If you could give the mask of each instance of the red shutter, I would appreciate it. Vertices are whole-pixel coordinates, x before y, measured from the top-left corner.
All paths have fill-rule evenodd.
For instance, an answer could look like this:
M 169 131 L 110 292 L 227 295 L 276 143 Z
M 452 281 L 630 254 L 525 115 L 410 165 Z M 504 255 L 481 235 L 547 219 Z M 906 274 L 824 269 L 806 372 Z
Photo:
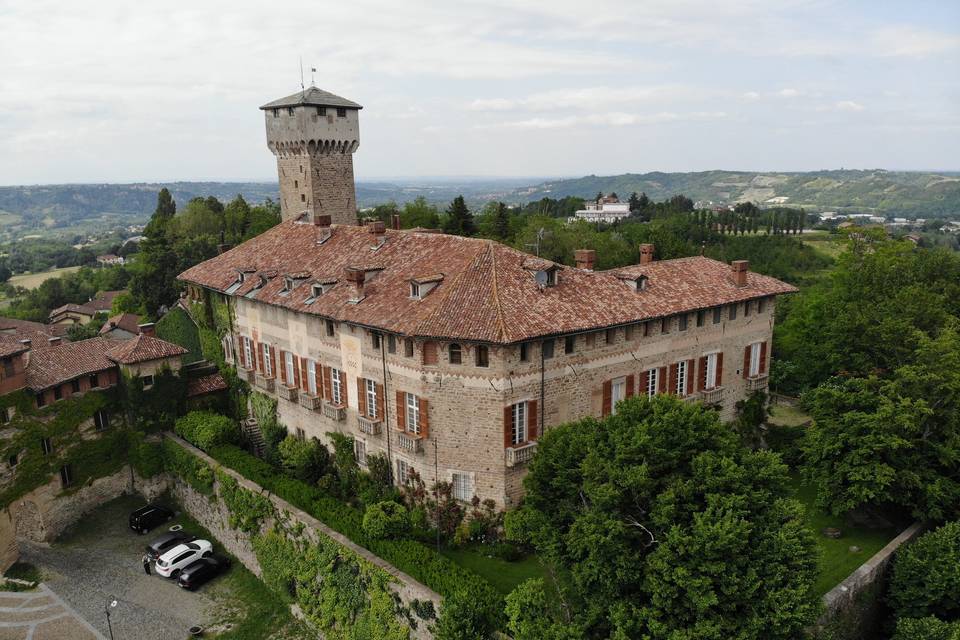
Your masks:
M 263 363 L 262 347 L 260 343 L 253 341 L 254 351 L 254 359 L 256 363 L 256 370 L 262 374 L 264 370 Z
M 767 342 L 762 342 L 760 348 L 759 373 L 763 374 L 767 372 Z
M 719 387 L 722 385 L 723 359 L 723 352 L 719 352 L 717 355 L 716 368 L 716 386 Z
M 365 416 L 367 415 L 366 399 L 366 395 L 363 388 L 365 383 L 363 378 L 358 377 L 357 380 L 358 406 L 360 415 Z
M 296 355 L 292 356 L 293 379 L 292 383 L 288 380 L 288 385 L 296 388 L 300 388 L 300 360 Z
M 694 368 L 695 360 L 691 359 L 687 361 L 686 391 L 684 395 L 688 395 L 692 394 L 694 386 L 694 377 L 695 373 Z
M 603 383 L 602 398 L 602 416 L 608 416 L 611 414 L 612 406 L 612 388 L 611 381 L 608 380 Z
M 659 368 L 658 377 L 658 393 L 663 394 L 668 392 L 668 368 L 665 366 Z
M 277 349 L 276 347 L 270 347 L 270 353 L 272 360 L 273 365 L 272 368 L 273 376 L 276 377 L 278 368 Z
M 402 391 L 396 391 L 396 401 L 397 429 L 401 431 L 406 431 L 406 394 Z
M 640 382 L 638 391 L 638 395 L 642 397 L 647 397 L 647 390 L 649 383 L 649 370 L 644 370 L 640 375 Z
M 340 369 L 341 391 L 341 406 L 347 407 L 349 403 L 348 400 L 349 395 L 348 391 L 349 387 L 348 382 L 348 377 L 344 371 Z
M 512 444 L 512 405 L 504 407 L 503 431 L 504 433 L 504 447 L 509 448 Z
M 308 391 L 308 360 L 305 358 L 300 358 L 300 386 L 303 391 Z
M 331 367 L 327 366 L 322 366 L 323 376 L 323 382 L 322 386 L 324 399 L 331 402 L 333 398 L 332 393 L 332 378 Z
M 422 363 L 425 365 L 435 365 L 438 361 L 437 344 L 432 341 L 427 341 L 422 344 L 421 355 L 422 353 Z
M 697 379 L 698 380 L 697 387 L 697 391 L 701 391 L 707 387 L 707 363 L 708 359 L 705 355 L 699 358 L 698 368 L 699 367 Z
M 628 398 L 635 396 L 635 375 L 631 374 L 627 375 L 625 380 L 626 386 L 625 397 Z
M 385 416 L 384 411 L 384 392 L 383 385 L 379 384 L 375 384 L 376 398 L 376 402 L 377 418 L 380 420 L 384 420 Z
M 527 419 L 528 423 L 527 428 L 527 440 L 532 441 L 536 440 L 538 435 L 538 403 L 535 399 L 527 402 Z
M 286 383 L 286 364 L 285 353 L 281 349 L 279 352 L 279 358 L 283 366 L 279 369 L 279 378 L 281 382 Z
M 667 393 L 675 395 L 677 391 L 678 371 L 678 367 L 677 363 L 674 363 L 669 366 L 669 373 L 668 386 Z
M 428 438 L 430 426 L 429 419 L 428 403 L 427 399 L 420 397 L 418 399 L 419 406 L 420 432 L 421 438 Z
M 749 377 L 750 356 L 751 346 L 749 345 L 745 348 L 744 352 L 743 367 L 742 374 L 745 379 Z

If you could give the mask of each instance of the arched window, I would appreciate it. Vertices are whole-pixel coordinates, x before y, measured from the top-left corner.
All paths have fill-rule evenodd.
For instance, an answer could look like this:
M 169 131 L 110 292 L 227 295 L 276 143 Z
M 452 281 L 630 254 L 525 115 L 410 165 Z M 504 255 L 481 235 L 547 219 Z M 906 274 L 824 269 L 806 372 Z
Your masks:
M 452 343 L 449 347 L 449 360 L 451 364 L 462 364 L 462 348 L 460 344 L 456 343 Z

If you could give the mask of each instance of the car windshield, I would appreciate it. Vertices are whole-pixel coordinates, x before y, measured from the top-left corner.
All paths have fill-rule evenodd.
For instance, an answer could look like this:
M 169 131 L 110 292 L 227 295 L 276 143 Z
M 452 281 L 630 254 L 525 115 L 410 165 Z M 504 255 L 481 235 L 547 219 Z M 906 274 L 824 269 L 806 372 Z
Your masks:
M 186 543 L 185 546 L 189 548 L 194 550 L 198 550 L 200 549 L 199 545 L 198 545 L 194 543 Z

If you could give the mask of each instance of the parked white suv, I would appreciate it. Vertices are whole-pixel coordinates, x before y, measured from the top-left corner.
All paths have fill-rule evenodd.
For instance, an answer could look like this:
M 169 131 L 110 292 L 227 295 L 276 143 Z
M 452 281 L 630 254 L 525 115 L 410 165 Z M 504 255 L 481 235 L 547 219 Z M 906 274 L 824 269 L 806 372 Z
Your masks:
M 177 578 L 183 568 L 198 559 L 211 556 L 213 552 L 212 543 L 206 540 L 200 539 L 178 545 L 166 552 L 157 559 L 155 567 L 158 575 L 169 578 Z

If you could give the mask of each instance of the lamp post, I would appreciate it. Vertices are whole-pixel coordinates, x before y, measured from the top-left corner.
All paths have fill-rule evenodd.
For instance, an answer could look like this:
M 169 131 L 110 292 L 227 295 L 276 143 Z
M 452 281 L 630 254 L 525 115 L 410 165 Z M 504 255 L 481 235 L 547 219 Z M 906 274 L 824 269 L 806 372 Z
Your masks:
M 114 640 L 110 616 L 111 616 L 110 609 L 116 608 L 118 604 L 118 601 L 115 597 L 111 596 L 110 600 L 107 601 L 104 606 L 104 610 L 106 615 L 108 626 L 109 635 L 111 640 Z

